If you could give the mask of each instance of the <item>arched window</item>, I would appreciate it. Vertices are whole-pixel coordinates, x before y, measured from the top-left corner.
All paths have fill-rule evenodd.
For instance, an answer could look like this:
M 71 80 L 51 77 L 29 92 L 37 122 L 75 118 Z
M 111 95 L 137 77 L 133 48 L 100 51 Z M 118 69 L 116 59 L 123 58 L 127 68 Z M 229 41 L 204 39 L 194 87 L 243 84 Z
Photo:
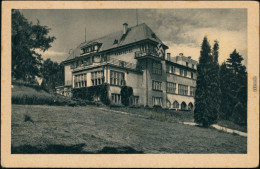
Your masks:
M 187 108 L 187 106 L 185 102 L 182 102 L 181 104 L 181 108 L 182 110 L 186 110 Z
M 173 104 L 173 108 L 178 109 L 179 109 L 179 103 L 176 101 L 174 101 Z
M 166 106 L 167 108 L 171 108 L 171 102 L 168 100 L 167 99 Z
M 188 105 L 188 110 L 193 110 L 193 104 L 190 102 Z

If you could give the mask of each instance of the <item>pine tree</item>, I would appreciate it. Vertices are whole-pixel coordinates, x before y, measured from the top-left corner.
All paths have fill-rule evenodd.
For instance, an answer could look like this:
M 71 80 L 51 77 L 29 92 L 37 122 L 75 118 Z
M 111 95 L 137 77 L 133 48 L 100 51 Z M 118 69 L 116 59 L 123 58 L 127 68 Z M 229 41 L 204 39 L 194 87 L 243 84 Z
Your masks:
M 205 127 L 207 127 L 217 122 L 218 114 L 218 109 L 219 104 L 215 105 L 219 102 L 217 98 L 215 97 L 214 96 L 217 89 L 219 90 L 217 78 L 215 78 L 216 74 L 218 74 L 218 69 L 213 65 L 217 65 L 213 60 L 213 56 L 211 52 L 211 48 L 207 39 L 207 37 L 204 37 L 201 48 L 199 62 L 197 69 L 198 76 L 197 77 L 197 86 L 195 96 L 195 102 L 194 119 L 196 123 L 201 124 Z M 214 60 L 215 58 L 217 62 L 218 56 L 218 43 L 215 43 L 215 49 L 213 50 L 214 56 Z
M 230 114 L 235 122 L 242 124 L 246 124 L 247 119 L 247 75 L 246 68 L 243 64 L 242 66 L 243 57 L 235 50 L 230 54 L 230 58 L 227 59 L 227 66 L 231 73 L 230 90 L 229 92 L 231 105 L 232 107 L 232 114 Z
M 226 62 L 223 62 L 221 66 L 220 67 L 220 80 L 221 98 L 221 103 L 220 116 L 222 119 L 229 120 L 229 119 L 232 114 L 233 107 L 231 106 L 233 105 L 232 100 L 232 96 L 230 92 L 231 90 L 231 86 L 232 76 L 231 72 L 227 67 Z
M 209 91 L 211 95 L 211 102 L 212 108 L 211 106 L 212 112 L 212 113 L 214 124 L 217 120 L 219 115 L 220 110 L 221 98 L 220 82 L 219 73 L 219 65 L 218 60 L 219 54 L 218 49 L 219 51 L 219 46 L 218 41 L 215 40 L 212 53 L 213 59 L 213 61 L 210 73 L 209 73 L 211 77 L 210 80 L 210 89 Z

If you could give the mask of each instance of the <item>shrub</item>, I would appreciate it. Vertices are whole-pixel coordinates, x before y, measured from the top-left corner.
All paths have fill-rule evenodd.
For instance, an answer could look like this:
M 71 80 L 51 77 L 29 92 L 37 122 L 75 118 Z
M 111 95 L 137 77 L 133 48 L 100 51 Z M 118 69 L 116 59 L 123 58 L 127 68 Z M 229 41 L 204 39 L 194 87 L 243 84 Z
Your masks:
M 72 89 L 72 97 L 75 99 L 81 99 L 90 101 L 94 101 L 95 99 L 96 98 L 100 98 L 101 102 L 105 104 L 105 105 L 109 105 L 110 103 L 110 101 L 108 95 L 109 85 L 107 84 L 103 84 L 98 86 L 93 86 L 85 88 L 76 88 Z
M 133 94 L 133 88 L 132 87 L 124 86 L 121 88 L 121 92 L 120 90 L 122 104 L 125 106 L 128 106 L 130 101 L 130 98 Z
M 105 84 L 101 86 L 100 91 L 100 99 L 102 103 L 106 105 L 110 105 L 110 100 L 108 94 L 109 89 L 109 85 L 107 84 Z

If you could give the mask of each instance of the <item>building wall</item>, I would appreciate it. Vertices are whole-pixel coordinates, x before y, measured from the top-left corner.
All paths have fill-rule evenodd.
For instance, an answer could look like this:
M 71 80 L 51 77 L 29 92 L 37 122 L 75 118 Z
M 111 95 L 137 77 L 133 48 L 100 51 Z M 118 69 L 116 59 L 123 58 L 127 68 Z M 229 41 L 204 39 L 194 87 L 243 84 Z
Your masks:
M 190 94 L 190 86 L 196 87 L 196 80 L 190 78 L 192 73 L 189 70 L 187 73 L 187 77 L 183 77 L 175 74 L 166 73 L 166 61 L 158 60 L 161 64 L 162 68 L 162 73 L 158 75 L 153 73 L 153 64 L 154 60 L 146 58 L 147 59 L 135 59 L 135 52 L 141 49 L 137 46 L 126 49 L 118 50 L 107 55 L 112 58 L 136 64 L 142 67 L 142 72 L 137 72 L 129 70 L 122 68 L 118 68 L 113 66 L 97 67 L 91 66 L 91 69 L 83 70 L 79 72 L 71 72 L 70 65 L 65 65 L 65 80 L 73 80 L 72 85 L 74 85 L 74 79 L 75 75 L 86 73 L 87 75 L 87 87 L 92 86 L 91 76 L 91 72 L 102 70 L 104 70 L 104 75 L 106 83 L 110 84 L 110 71 L 113 70 L 119 72 L 124 72 L 126 85 L 133 88 L 134 96 L 139 96 L 139 105 L 153 107 L 153 97 L 162 97 L 162 107 L 165 108 L 167 107 L 167 99 L 172 105 L 174 101 L 178 102 L 181 109 L 181 103 L 185 102 L 187 106 L 191 102 L 194 106 L 194 97 L 189 96 L 178 95 L 178 84 L 188 85 L 188 95 Z M 166 88 L 167 82 L 172 82 L 176 83 L 176 94 L 167 93 Z M 109 94 L 109 98 L 113 94 L 120 94 L 121 86 L 110 85 Z M 157 81 L 161 82 L 161 91 L 157 91 L 153 89 L 153 81 Z M 186 66 L 186 60 L 180 60 L 177 62 L 185 66 Z M 175 67 L 177 68 L 175 73 L 179 75 L 179 67 Z M 193 62 L 189 62 L 189 67 L 192 67 Z M 196 78 L 196 73 L 194 73 L 192 77 Z M 128 50 L 128 52 L 124 52 L 124 50 Z M 96 65 L 99 66 L 98 62 Z
M 70 67 L 70 63 L 69 65 L 65 65 L 64 68 L 65 73 L 64 71 L 65 77 L 65 84 L 67 81 L 71 81 L 72 79 L 72 71 Z
M 173 108 L 173 104 L 176 100 L 179 104 L 179 109 L 181 109 L 181 103 L 184 102 L 185 102 L 188 107 L 189 102 L 190 104 L 191 102 L 194 108 L 194 97 L 189 96 L 185 96 L 174 94 L 167 93 L 167 100 L 169 100 L 171 104 L 171 108 Z

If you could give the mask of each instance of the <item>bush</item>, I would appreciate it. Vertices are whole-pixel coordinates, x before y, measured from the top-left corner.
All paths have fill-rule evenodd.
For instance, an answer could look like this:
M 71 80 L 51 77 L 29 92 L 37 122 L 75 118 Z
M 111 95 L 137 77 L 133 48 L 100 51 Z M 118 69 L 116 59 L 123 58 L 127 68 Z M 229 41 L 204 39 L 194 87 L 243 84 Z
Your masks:
M 121 88 L 120 95 L 121 93 L 121 101 L 124 106 L 128 106 L 130 101 L 130 97 L 133 95 L 133 89 L 132 87 L 124 86 Z
M 72 97 L 75 99 L 79 99 L 91 101 L 94 101 L 95 98 L 100 98 L 101 102 L 106 105 L 109 105 L 110 103 L 110 101 L 108 95 L 109 85 L 107 84 L 103 84 L 99 86 L 93 86 L 85 88 L 76 88 L 72 89 Z

